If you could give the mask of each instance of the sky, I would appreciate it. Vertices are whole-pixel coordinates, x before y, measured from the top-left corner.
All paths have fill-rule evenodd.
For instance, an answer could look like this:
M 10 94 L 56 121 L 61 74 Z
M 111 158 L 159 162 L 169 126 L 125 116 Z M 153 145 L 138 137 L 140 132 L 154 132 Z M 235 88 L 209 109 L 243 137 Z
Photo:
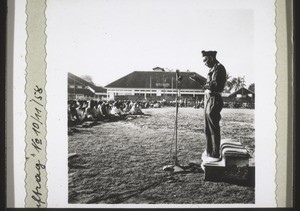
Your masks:
M 233 77 L 244 77 L 247 85 L 255 82 L 253 61 L 255 52 L 255 38 L 254 11 L 248 1 L 240 0 L 238 5 L 236 0 L 225 1 L 191 0 L 187 1 L 179 0 L 96 0 L 87 0 L 83 1 L 77 0 L 52 0 L 47 3 L 46 13 L 47 17 L 47 47 L 48 59 L 58 65 L 54 66 L 64 72 L 70 72 L 78 76 L 90 75 L 96 85 L 104 86 L 134 71 L 151 71 L 155 67 L 159 67 L 183 71 L 190 70 L 206 77 L 209 69 L 203 65 L 201 50 L 217 50 L 217 58 L 225 67 L 228 73 Z

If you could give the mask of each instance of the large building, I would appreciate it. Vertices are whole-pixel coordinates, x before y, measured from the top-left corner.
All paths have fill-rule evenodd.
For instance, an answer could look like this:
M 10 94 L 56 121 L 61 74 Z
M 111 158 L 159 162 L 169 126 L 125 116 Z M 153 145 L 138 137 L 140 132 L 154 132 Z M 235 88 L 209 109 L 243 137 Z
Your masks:
M 107 92 L 105 88 L 98 86 L 95 85 L 71 73 L 68 73 L 68 99 L 70 100 L 77 99 L 92 99 L 99 100 L 106 99 L 107 95 Z
M 238 108 L 242 107 L 243 108 L 254 108 L 255 106 L 255 93 L 250 90 L 243 87 L 241 88 L 227 96 L 223 96 L 224 106 L 225 107 Z
M 111 100 L 122 99 L 157 99 L 155 100 L 164 99 L 174 99 L 176 95 L 176 72 L 167 72 L 160 68 L 154 68 L 153 71 L 135 71 L 109 84 L 105 87 L 107 90 L 107 98 Z M 204 94 L 203 86 L 206 82 L 206 79 L 200 75 L 194 72 L 180 72 L 181 80 L 178 87 L 179 91 L 179 96 L 186 98 L 195 99 L 201 99 Z M 200 79 L 200 83 L 193 81 L 189 77 L 194 74 Z

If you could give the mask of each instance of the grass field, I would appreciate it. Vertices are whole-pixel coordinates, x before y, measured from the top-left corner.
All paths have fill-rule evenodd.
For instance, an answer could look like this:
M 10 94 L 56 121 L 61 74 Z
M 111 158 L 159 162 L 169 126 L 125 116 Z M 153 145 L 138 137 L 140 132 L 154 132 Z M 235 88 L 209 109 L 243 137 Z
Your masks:
M 163 165 L 172 164 L 170 157 L 170 150 L 174 143 L 174 132 L 175 108 L 157 108 L 142 110 L 146 115 L 130 119 L 114 122 L 103 122 L 91 128 L 76 128 L 75 132 L 69 136 L 69 153 L 78 153 L 69 160 L 69 203 L 88 203 L 101 204 L 105 203 L 114 204 L 120 203 L 145 204 L 160 204 L 164 203 L 173 204 L 192 204 L 255 203 L 255 187 L 245 186 L 221 182 L 212 182 L 204 181 L 204 174 L 200 172 L 180 174 L 176 174 L 173 179 L 169 179 L 169 173 L 162 170 Z M 179 108 L 178 125 L 178 159 L 180 164 L 185 165 L 192 160 L 201 160 L 201 155 L 205 148 L 203 109 L 185 108 Z M 251 152 L 251 156 L 254 157 L 255 142 L 254 137 L 254 110 L 242 109 L 222 109 L 221 132 L 222 138 L 233 138 L 238 140 Z

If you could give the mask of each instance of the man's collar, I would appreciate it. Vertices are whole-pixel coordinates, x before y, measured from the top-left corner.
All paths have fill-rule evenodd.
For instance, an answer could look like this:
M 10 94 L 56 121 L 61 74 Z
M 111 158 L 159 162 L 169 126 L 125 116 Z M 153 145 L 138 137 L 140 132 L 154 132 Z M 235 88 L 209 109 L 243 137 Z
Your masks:
M 218 61 L 209 71 L 209 72 L 213 72 L 216 68 L 216 67 L 220 65 L 220 63 Z

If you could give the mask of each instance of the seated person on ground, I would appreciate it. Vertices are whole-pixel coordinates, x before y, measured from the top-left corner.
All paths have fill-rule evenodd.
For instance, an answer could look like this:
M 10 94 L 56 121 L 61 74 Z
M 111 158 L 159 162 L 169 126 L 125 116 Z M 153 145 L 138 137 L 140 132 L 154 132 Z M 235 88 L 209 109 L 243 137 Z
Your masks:
M 102 102 L 100 111 L 102 116 L 103 116 L 104 119 L 108 119 L 109 115 L 108 109 L 109 105 L 107 102 Z
M 138 103 L 134 103 L 129 113 L 135 115 L 137 115 L 144 114 L 139 107 Z
M 86 114 L 86 120 L 90 121 L 94 121 L 95 119 L 94 109 L 92 101 L 88 101 L 87 104 L 87 106 L 85 110 Z
M 128 100 L 125 104 L 125 106 L 123 110 L 123 111 L 125 114 L 129 113 L 130 109 L 130 103 Z
M 86 108 L 85 102 L 80 102 L 82 103 L 76 102 L 78 103 L 78 107 L 76 108 L 80 123 L 81 122 L 83 122 L 86 116 L 85 108 Z
M 68 121 L 72 122 L 73 124 L 78 122 L 79 121 L 79 117 L 76 109 L 78 106 L 76 101 L 72 101 L 68 103 Z
M 113 106 L 111 110 L 111 115 L 120 116 L 124 114 L 120 107 L 120 103 L 116 102 L 113 104 Z
M 98 103 L 97 101 L 95 112 L 95 116 L 97 120 L 103 120 L 104 118 L 104 117 L 101 112 L 102 107 L 102 103 L 104 102 L 100 101 Z

